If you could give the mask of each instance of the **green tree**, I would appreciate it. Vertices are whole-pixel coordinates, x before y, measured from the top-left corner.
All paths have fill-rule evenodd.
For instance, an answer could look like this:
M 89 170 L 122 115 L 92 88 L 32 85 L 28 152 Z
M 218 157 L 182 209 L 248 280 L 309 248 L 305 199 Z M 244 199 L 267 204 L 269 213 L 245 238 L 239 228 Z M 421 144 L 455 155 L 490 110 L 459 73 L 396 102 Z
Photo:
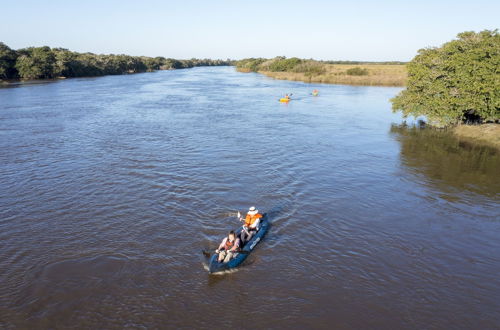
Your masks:
M 457 39 L 444 44 L 438 48 L 428 48 L 419 50 L 418 55 L 407 65 L 408 71 L 408 87 L 392 100 L 393 111 L 401 111 L 404 117 L 411 116 L 425 116 L 431 125 L 440 126 L 454 125 L 472 119 L 477 119 L 481 121 L 498 121 L 500 117 L 500 38 L 498 30 L 492 31 L 486 30 L 478 33 L 472 32 L 459 33 Z
M 32 47 L 25 49 L 19 50 L 20 56 L 18 57 L 15 65 L 20 77 L 26 79 L 41 79 L 52 78 L 56 75 L 55 66 L 56 59 L 54 54 L 49 47 L 46 46 L 42 47 Z
M 66 49 L 60 48 L 56 48 L 52 50 L 55 56 L 54 71 L 54 76 L 61 77 L 75 77 L 76 75 L 74 69 L 77 54 Z
M 11 79 L 17 77 L 17 71 L 15 67 L 16 60 L 18 55 L 15 51 L 11 49 L 6 45 L 0 41 L 0 79 Z
M 173 69 L 178 69 L 183 68 L 183 64 L 181 61 L 174 59 L 169 58 L 165 60 L 165 62 L 162 67 L 164 69 L 170 70 Z
M 160 70 L 162 66 L 165 62 L 165 58 L 161 57 L 157 57 L 153 58 L 143 56 L 141 59 L 146 66 L 147 67 L 147 71 L 151 71 Z

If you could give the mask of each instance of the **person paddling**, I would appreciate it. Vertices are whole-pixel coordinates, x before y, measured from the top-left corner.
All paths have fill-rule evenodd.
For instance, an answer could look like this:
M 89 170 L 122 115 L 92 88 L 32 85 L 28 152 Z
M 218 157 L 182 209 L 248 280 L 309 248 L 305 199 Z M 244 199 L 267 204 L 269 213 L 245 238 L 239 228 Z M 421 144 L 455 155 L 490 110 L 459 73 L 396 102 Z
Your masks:
M 240 217 L 240 221 L 244 221 L 243 228 L 240 234 L 240 239 L 243 244 L 249 241 L 259 228 L 260 220 L 262 216 L 254 206 L 252 206 L 247 213 L 246 218 L 244 219 Z
M 218 248 L 215 252 L 218 253 L 218 262 L 227 262 L 231 260 L 240 248 L 240 239 L 236 237 L 236 235 L 234 231 L 230 231 L 227 237 L 225 237 Z

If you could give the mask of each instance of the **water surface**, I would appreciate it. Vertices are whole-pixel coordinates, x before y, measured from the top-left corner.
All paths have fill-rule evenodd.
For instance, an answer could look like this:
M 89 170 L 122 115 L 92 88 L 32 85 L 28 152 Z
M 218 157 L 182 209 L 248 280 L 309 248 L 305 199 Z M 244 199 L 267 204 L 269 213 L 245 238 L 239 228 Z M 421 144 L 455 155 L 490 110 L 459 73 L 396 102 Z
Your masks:
M 274 80 L 255 74 L 241 74 L 228 67 L 195 69 L 82 79 L 0 88 L 0 328 L 166 328 L 253 328 L 464 329 L 497 328 L 500 324 L 500 211 L 500 155 L 492 149 L 461 144 L 445 133 L 402 128 L 400 116 L 391 113 L 389 99 L 399 92 L 400 88 L 318 85 Z M 234 215 L 252 205 L 269 214 L 272 225 L 267 237 L 236 273 L 208 276 L 201 250 L 214 248 L 227 231 L 238 226 Z M 297 98 L 288 104 L 280 104 L 277 99 L 286 92 Z M 321 90 L 318 98 L 308 94 L 315 88 Z

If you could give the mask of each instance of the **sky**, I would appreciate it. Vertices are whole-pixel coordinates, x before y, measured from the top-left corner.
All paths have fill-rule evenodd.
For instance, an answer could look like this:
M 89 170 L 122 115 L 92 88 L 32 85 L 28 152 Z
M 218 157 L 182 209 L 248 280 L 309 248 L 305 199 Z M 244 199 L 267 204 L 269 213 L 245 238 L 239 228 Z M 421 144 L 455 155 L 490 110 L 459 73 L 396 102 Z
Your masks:
M 0 41 L 15 49 L 33 46 L 61 47 L 80 52 L 90 52 L 102 54 L 120 54 L 170 57 L 179 59 L 196 58 L 238 59 L 252 57 L 271 57 L 280 56 L 334 60 L 391 61 L 410 61 L 420 48 L 438 46 L 456 37 L 458 33 L 465 31 L 495 30 L 500 26 L 500 1 L 487 0 L 452 1 L 430 0 L 408 1 L 335 1 L 311 0 L 307 1 L 257 0 L 207 0 L 203 1 L 185 0 L 169 1 L 91 0 L 67 1 L 0 0 Z

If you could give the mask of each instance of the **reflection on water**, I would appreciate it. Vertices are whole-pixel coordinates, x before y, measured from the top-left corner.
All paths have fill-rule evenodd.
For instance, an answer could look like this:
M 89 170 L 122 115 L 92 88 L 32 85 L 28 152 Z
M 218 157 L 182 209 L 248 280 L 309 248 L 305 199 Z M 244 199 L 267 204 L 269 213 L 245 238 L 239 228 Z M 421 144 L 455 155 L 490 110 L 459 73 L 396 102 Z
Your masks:
M 500 152 L 492 148 L 480 145 L 466 143 L 455 138 L 450 132 L 429 128 L 420 128 L 416 126 L 397 125 L 392 124 L 390 131 L 401 144 L 400 154 L 402 163 L 409 171 L 421 176 L 422 180 L 436 186 L 444 192 L 449 192 L 466 190 L 491 197 L 499 196 L 500 192 Z

